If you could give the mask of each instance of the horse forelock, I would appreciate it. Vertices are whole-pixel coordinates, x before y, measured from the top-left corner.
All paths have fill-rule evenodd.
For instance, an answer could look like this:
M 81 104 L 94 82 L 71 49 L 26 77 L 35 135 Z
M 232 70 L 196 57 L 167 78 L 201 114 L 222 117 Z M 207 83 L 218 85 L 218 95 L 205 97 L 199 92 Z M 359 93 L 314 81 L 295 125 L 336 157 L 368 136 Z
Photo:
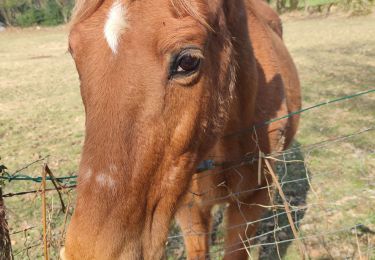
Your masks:
M 211 30 L 212 30 L 212 28 L 209 23 L 207 15 L 208 7 L 208 3 L 206 0 L 194 1 L 194 3 L 193 3 L 189 0 L 170 0 L 170 2 L 176 13 L 180 16 L 187 16 L 187 15 L 192 17 L 207 28 Z
M 206 16 L 203 11 L 208 4 L 206 0 L 195 0 L 193 4 L 191 0 L 168 0 L 178 16 L 184 16 L 189 15 L 197 20 L 206 27 L 211 28 L 209 24 Z M 76 0 L 71 20 L 71 25 L 74 25 L 89 17 L 93 13 L 107 0 Z M 136 1 L 132 0 L 130 1 Z
M 85 19 L 93 13 L 105 0 L 76 0 L 71 20 L 71 24 L 72 26 L 80 22 Z

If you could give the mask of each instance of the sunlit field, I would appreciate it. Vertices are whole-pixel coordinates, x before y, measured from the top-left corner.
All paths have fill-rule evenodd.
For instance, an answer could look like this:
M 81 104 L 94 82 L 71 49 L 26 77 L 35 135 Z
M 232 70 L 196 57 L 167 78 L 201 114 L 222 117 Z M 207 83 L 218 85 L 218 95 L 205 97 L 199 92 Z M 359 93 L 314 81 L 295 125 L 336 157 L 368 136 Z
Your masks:
M 265 236 L 258 239 L 256 244 L 275 244 L 252 247 L 249 253 L 256 258 L 260 250 L 263 259 L 301 259 L 297 241 L 301 242 L 304 252 L 312 259 L 375 259 L 375 131 L 370 130 L 375 126 L 375 94 L 373 93 L 315 109 L 303 114 L 294 146 L 296 152 L 284 156 L 291 160 L 304 162 L 280 163 L 278 170 L 282 182 L 293 181 L 282 186 L 293 209 L 304 208 L 303 214 L 295 214 L 299 238 L 296 242 L 289 229 L 277 229 L 290 223 L 281 218 L 272 224 L 264 224 L 259 234 L 274 230 L 270 237 L 279 241 L 291 240 L 290 243 L 275 243 Z M 10 29 L 0 34 L 0 164 L 7 166 L 10 174 L 37 160 L 42 159 L 19 173 L 31 176 L 41 176 L 43 162 L 48 164 L 55 176 L 68 176 L 76 172 L 84 134 L 84 112 L 80 96 L 78 77 L 72 60 L 67 51 L 67 27 L 34 29 Z M 338 18 L 297 20 L 287 19 L 284 24 L 285 41 L 299 69 L 303 93 L 303 106 L 307 107 L 325 101 L 375 88 L 375 18 L 371 16 L 360 18 Z M 42 239 L 41 198 L 37 193 L 6 198 L 7 214 L 15 259 L 41 259 L 43 254 Z M 64 200 L 69 209 L 68 215 L 61 212 L 61 204 L 54 192 L 48 193 L 48 216 L 51 259 L 56 259 L 63 240 L 65 221 L 73 210 L 74 190 L 63 194 Z M 40 183 L 14 181 L 5 183 L 3 194 L 40 189 Z M 169 259 L 183 259 L 184 253 L 181 240 L 168 241 L 167 255 Z M 217 220 L 217 234 L 212 249 L 211 259 L 220 259 L 222 255 L 222 224 Z M 335 139 L 322 145 L 311 148 L 312 144 Z M 173 233 L 179 233 L 178 229 L 174 226 Z M 346 138 L 335 140 L 339 137 L 350 135 Z M 275 206 L 273 213 L 279 210 Z

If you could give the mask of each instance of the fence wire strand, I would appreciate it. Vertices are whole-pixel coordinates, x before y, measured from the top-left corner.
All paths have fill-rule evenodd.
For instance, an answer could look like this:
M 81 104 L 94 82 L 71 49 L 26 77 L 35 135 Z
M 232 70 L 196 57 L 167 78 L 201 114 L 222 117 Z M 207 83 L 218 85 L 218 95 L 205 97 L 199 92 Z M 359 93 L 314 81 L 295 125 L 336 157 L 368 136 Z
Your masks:
M 200 193 L 192 192 L 191 201 L 181 206 L 188 207 L 191 221 L 188 232 L 181 232 L 168 236 L 168 244 L 180 240 L 185 236 L 214 236 L 218 230 L 211 230 L 204 232 L 195 229 L 193 222 L 193 211 L 196 204 L 200 206 L 229 201 L 236 206 L 242 217 L 243 222 L 238 224 L 230 225 L 221 228 L 222 231 L 236 230 L 240 228 L 245 229 L 244 236 L 240 235 L 240 241 L 228 245 L 220 241 L 214 245 L 221 247 L 210 252 L 207 256 L 220 255 L 230 255 L 244 249 L 250 256 L 253 249 L 272 246 L 276 247 L 278 258 L 282 257 L 280 246 L 287 243 L 296 242 L 301 243 L 301 258 L 306 254 L 304 241 L 322 237 L 326 237 L 355 229 L 357 248 L 361 255 L 360 240 L 356 232 L 368 225 L 372 225 L 372 221 L 365 221 L 360 224 L 340 227 L 330 231 L 306 236 L 299 228 L 304 222 L 304 214 L 309 210 L 319 208 L 323 214 L 318 217 L 325 218 L 334 211 L 345 207 L 336 200 L 329 201 L 320 197 L 312 184 L 312 178 L 316 179 L 320 176 L 327 176 L 330 172 L 322 172 L 311 176 L 309 170 L 308 159 L 312 152 L 318 149 L 323 149 L 329 146 L 375 130 L 374 125 L 349 134 L 344 135 L 307 145 L 301 145 L 287 149 L 281 152 L 275 152 L 268 154 L 246 154 L 232 162 L 217 161 L 220 157 L 211 156 L 204 167 L 209 168 L 193 175 L 193 180 L 197 180 L 215 175 L 226 174 L 234 175 L 239 180 L 233 190 L 224 182 L 213 185 Z M 72 211 L 72 196 L 70 191 L 77 187 L 76 182 L 77 176 L 72 174 L 68 176 L 56 177 L 51 173 L 45 178 L 53 184 L 53 188 L 48 188 L 44 191 L 63 191 L 59 195 L 59 199 L 65 210 L 62 224 L 57 232 L 52 232 L 54 222 L 58 215 L 58 203 L 55 203 L 52 197 L 50 205 L 47 209 L 48 215 L 49 245 L 59 249 L 63 243 L 67 223 Z M 265 175 L 270 174 L 273 167 L 267 169 L 264 162 L 277 163 L 282 169 L 283 175 L 277 177 L 277 183 L 268 183 L 268 177 L 265 178 L 266 184 L 261 184 L 258 176 L 259 186 L 248 189 L 243 188 L 244 177 L 243 166 L 258 164 L 260 160 L 264 163 L 260 166 L 265 168 Z M 318 202 L 314 203 L 303 200 L 298 204 L 292 201 L 293 196 L 285 195 L 280 202 L 275 195 L 279 186 L 278 194 L 282 193 L 291 184 L 302 184 L 307 186 L 306 190 L 311 190 Z M 49 156 L 39 159 L 26 165 L 13 173 L 3 172 L 0 180 L 12 182 L 17 181 L 29 181 L 41 184 L 42 177 L 35 177 L 22 173 L 30 167 L 46 160 Z M 35 225 L 11 233 L 11 237 L 24 234 L 24 248 L 17 250 L 15 256 L 31 259 L 29 250 L 42 246 L 42 241 L 30 241 L 27 233 L 39 230 Z M 375 92 L 374 89 L 321 103 L 289 114 L 285 116 L 262 123 L 262 126 L 326 105 L 335 103 Z M 265 205 L 243 201 L 243 195 L 249 194 L 266 189 L 271 200 L 270 205 Z M 269 216 L 267 215 L 255 220 L 249 220 L 243 210 L 250 207 L 261 207 L 268 210 Z M 247 230 L 256 224 L 264 223 L 273 223 L 273 228 L 251 237 L 247 237 Z M 289 179 L 288 166 L 297 164 L 303 166 L 303 177 Z M 8 198 L 30 194 L 35 194 L 34 201 L 44 190 L 40 189 L 3 194 L 3 198 Z M 343 196 L 363 197 L 367 195 L 372 189 L 360 189 L 355 192 L 351 191 Z M 222 189 L 226 191 L 226 195 L 208 199 L 204 196 L 217 189 Z M 295 226 L 294 237 L 281 239 L 278 236 L 279 232 L 290 230 Z M 254 131 L 253 142 L 258 143 L 256 129 L 260 125 L 244 131 Z M 280 219 L 285 218 L 289 214 L 289 224 L 280 224 Z M 297 154 L 304 154 L 303 159 L 289 158 L 289 156 Z M 372 235 L 374 231 L 370 229 L 365 232 Z M 63 198 L 67 199 L 66 208 Z M 271 243 L 267 239 L 272 236 Z M 241 133 L 235 133 L 233 136 Z

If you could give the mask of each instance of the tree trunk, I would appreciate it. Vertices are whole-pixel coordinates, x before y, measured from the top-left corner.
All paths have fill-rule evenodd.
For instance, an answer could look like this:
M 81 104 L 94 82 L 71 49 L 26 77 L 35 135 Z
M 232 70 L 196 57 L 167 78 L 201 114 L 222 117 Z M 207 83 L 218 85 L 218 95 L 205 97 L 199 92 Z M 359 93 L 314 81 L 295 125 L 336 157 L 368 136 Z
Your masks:
M 0 8 L 0 18 L 2 18 L 5 24 L 9 26 L 10 24 L 11 26 L 11 23 L 7 13 L 5 9 L 5 7 L 4 9 L 1 5 Z M 1 0 L 0 2 L 1 4 Z
M 2 193 L 2 189 L 0 185 L 0 260 L 12 260 L 14 259 L 12 253 L 11 242 L 9 234 L 8 224 L 6 220 L 5 209 L 4 200 L 3 202 Z
M 298 8 L 299 0 L 290 0 L 290 10 L 292 10 L 292 11 L 297 9 Z
M 286 0 L 276 0 L 276 9 L 279 14 L 283 13 L 285 11 L 286 5 Z

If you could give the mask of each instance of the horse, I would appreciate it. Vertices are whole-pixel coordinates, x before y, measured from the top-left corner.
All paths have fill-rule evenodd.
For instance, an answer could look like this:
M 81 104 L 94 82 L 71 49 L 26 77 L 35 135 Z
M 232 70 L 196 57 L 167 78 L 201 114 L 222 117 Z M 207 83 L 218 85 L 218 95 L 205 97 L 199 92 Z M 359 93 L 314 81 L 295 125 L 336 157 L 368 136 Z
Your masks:
M 77 0 L 69 34 L 69 48 L 79 74 L 81 94 L 85 110 L 85 138 L 81 156 L 75 209 L 67 231 L 65 246 L 61 251 L 60 258 L 68 260 L 105 259 L 163 259 L 171 221 L 175 217 L 182 230 L 188 259 L 208 259 L 212 224 L 212 208 L 218 204 L 225 204 L 225 244 L 224 259 L 247 259 L 247 246 L 257 227 L 256 223 L 270 203 L 270 195 L 266 187 L 272 182 L 261 155 L 284 150 L 291 144 L 299 123 L 299 116 L 295 115 L 266 125 L 262 123 L 300 109 L 301 105 L 299 77 L 295 65 L 282 39 L 281 20 L 263 0 Z M 199 173 L 196 168 L 209 158 L 215 159 L 215 167 Z M 240 158 L 256 158 L 245 163 L 238 163 Z

